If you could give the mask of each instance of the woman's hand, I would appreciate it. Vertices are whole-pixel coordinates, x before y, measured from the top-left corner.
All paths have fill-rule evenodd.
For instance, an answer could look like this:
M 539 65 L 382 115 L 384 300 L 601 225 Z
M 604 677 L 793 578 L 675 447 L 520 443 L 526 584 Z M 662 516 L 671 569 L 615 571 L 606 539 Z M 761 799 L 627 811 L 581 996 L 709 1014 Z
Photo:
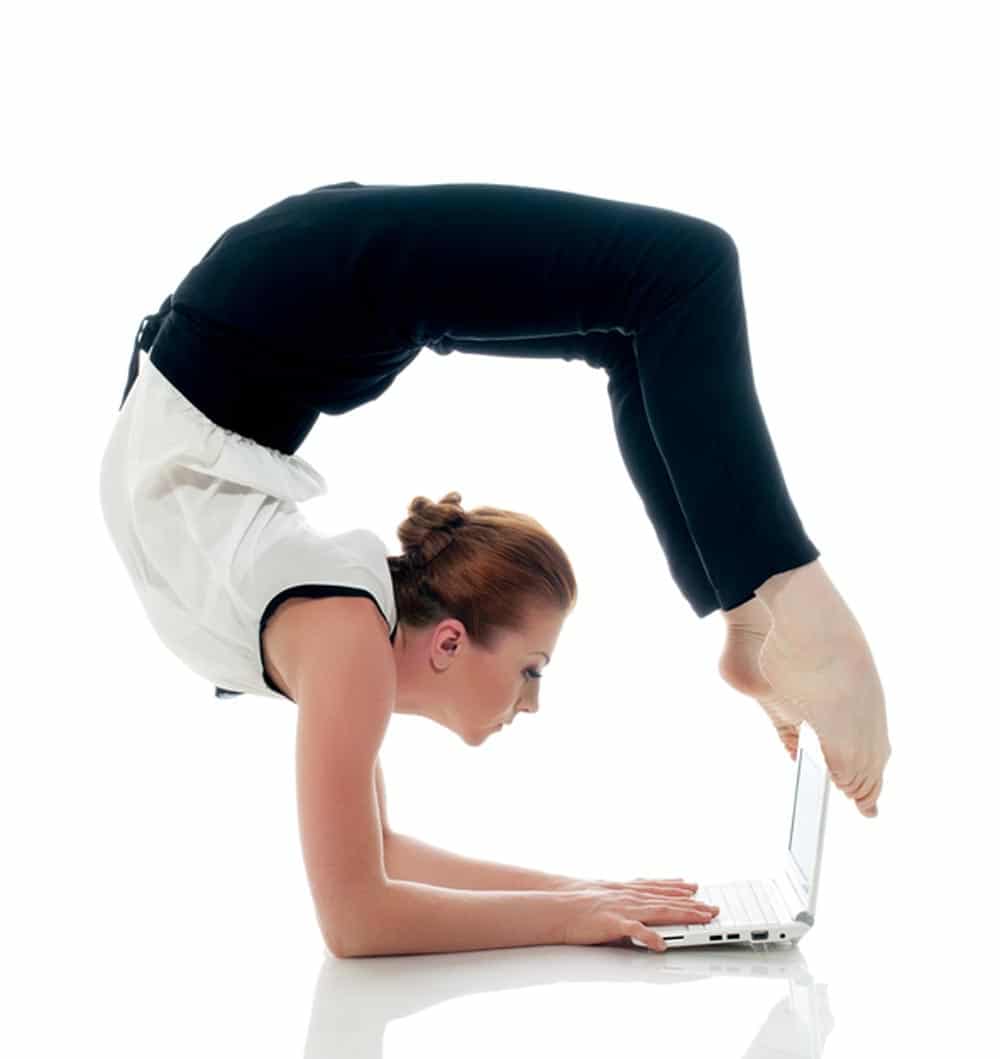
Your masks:
M 624 882 L 605 880 L 572 879 L 558 888 L 568 892 L 584 890 L 603 889 L 617 892 L 627 896 L 689 897 L 699 889 L 696 883 L 686 881 L 679 877 L 664 879 L 649 879 L 640 877 Z
M 718 913 L 718 907 L 697 901 L 692 895 L 698 886 L 679 878 L 657 879 L 638 878 L 626 882 L 573 880 L 560 888 L 575 895 L 565 926 L 563 943 L 586 945 L 618 942 L 628 937 L 655 951 L 663 951 L 668 947 L 661 935 L 649 925 L 704 924 L 711 921 Z

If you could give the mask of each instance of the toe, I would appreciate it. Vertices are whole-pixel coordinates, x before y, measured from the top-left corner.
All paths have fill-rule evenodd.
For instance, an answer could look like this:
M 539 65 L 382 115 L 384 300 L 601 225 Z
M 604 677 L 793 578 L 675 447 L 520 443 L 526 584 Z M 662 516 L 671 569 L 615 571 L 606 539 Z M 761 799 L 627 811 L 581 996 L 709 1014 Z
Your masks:
M 859 799 L 862 795 L 862 791 L 871 786 L 873 782 L 867 774 L 859 774 L 849 783 L 843 786 L 843 792 L 853 799 Z
M 853 797 L 852 793 L 862 780 L 862 778 L 858 773 L 839 770 L 835 771 L 831 769 L 830 774 L 832 780 L 839 790 L 849 797 Z
M 873 811 L 876 810 L 878 800 L 882 787 L 882 778 L 877 778 L 869 787 L 863 795 L 857 799 L 858 809 L 867 814 L 874 815 Z

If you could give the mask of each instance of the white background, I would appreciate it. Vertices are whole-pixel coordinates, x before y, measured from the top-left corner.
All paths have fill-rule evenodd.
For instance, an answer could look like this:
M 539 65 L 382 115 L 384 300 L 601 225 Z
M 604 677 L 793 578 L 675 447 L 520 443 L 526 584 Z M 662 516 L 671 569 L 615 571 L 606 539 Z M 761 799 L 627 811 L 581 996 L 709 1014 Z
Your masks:
M 997 388 L 996 41 L 986 4 L 524 4 L 218 4 L 36 5 L 4 20 L 4 253 L 5 684 L 2 753 L 2 1052 L 27 1058 L 92 1047 L 104 1056 L 358 1054 L 507 1054 L 513 1048 L 598 1055 L 613 1047 L 682 1046 L 686 1055 L 821 1054 L 778 1025 L 788 984 L 773 953 L 756 954 L 736 978 L 704 953 L 535 948 L 375 961 L 337 961 L 324 953 L 301 862 L 294 797 L 294 706 L 254 696 L 220 701 L 156 639 L 106 533 L 98 500 L 98 465 L 120 401 L 135 332 L 223 230 L 283 197 L 326 183 L 501 182 L 561 189 L 680 210 L 721 224 L 738 243 L 757 391 L 796 507 L 826 569 L 865 630 L 885 688 L 892 753 L 875 821 L 833 790 L 816 926 L 795 956 L 832 1016 L 813 1025 L 827 1057 L 962 1044 L 993 1030 L 985 995 L 990 937 L 975 938 L 994 891 L 997 706 Z M 341 418 L 322 417 L 300 451 L 332 484 L 306 513 L 333 532 L 367 525 L 393 547 L 410 498 L 459 491 L 467 508 L 487 504 L 532 513 L 568 551 L 581 593 L 542 685 L 541 709 L 474 750 L 423 718 L 395 716 L 382 751 L 392 827 L 462 854 L 584 877 L 682 876 L 705 884 L 766 871 L 784 843 L 793 767 L 764 713 L 716 674 L 725 629 L 718 612 L 699 622 L 677 589 L 616 448 L 604 374 L 581 362 L 519 360 L 424 351 L 381 399 Z M 400 1011 L 384 1002 L 401 974 L 431 990 L 458 966 L 464 984 Z M 659 988 L 692 974 L 705 980 L 680 992 Z

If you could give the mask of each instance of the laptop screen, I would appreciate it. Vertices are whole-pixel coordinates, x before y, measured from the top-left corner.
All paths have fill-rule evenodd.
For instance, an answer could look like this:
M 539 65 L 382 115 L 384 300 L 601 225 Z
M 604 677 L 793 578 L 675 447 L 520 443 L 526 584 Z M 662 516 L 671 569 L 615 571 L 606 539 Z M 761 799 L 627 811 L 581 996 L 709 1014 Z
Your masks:
M 804 877 L 807 893 L 813 888 L 820 841 L 824 786 L 826 770 L 825 764 L 816 760 L 808 747 L 800 740 L 797 775 L 789 845 L 789 853 Z

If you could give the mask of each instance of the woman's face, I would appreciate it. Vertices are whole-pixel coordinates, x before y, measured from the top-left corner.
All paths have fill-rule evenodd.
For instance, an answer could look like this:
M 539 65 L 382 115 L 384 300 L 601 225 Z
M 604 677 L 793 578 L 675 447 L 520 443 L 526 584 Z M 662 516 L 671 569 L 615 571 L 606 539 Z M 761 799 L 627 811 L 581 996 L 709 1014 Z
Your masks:
M 539 708 L 540 677 L 552 656 L 565 618 L 564 612 L 536 612 L 520 631 L 504 634 L 492 652 L 472 644 L 463 623 L 449 617 L 430 629 L 408 632 L 406 646 L 401 648 L 402 637 L 397 637 L 394 649 L 397 653 L 397 712 L 422 714 L 455 732 L 469 745 L 481 745 L 489 736 L 497 733 L 521 711 L 534 712 Z

